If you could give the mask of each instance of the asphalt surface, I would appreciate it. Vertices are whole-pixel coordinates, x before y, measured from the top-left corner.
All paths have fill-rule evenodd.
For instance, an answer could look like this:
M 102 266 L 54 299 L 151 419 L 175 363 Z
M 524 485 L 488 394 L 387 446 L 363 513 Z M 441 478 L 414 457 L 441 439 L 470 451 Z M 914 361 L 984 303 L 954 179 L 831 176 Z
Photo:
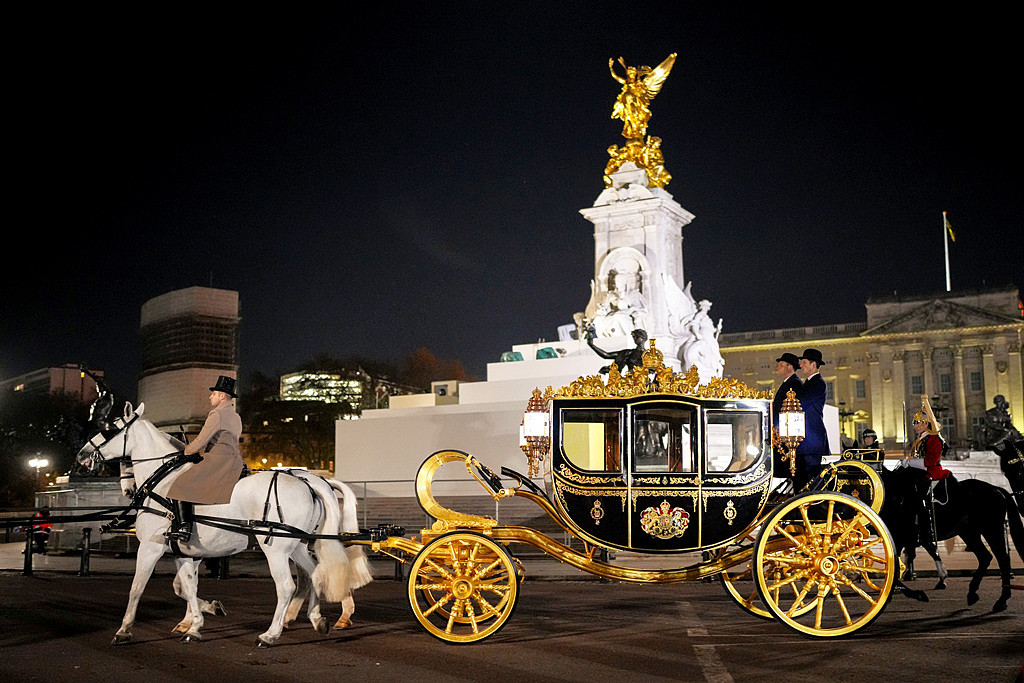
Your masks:
M 408 607 L 405 581 L 379 579 L 357 591 L 354 626 L 319 636 L 305 618 L 295 623 L 273 648 L 256 649 L 255 637 L 269 626 L 275 600 L 273 583 L 265 576 L 247 575 L 238 564 L 229 579 L 200 578 L 200 595 L 225 602 L 227 616 L 207 617 L 201 643 L 184 644 L 169 632 L 184 614 L 184 603 L 173 594 L 170 573 L 160 572 L 151 581 L 140 605 L 133 643 L 116 647 L 109 644 L 121 620 L 131 581 L 130 574 L 95 569 L 85 578 L 72 571 L 36 570 L 31 577 L 9 569 L 0 571 L 0 590 L 6 598 L 0 616 L 0 681 L 250 681 L 372 680 L 377 681 L 718 681 L 946 681 L 958 679 L 1009 683 L 1019 678 L 1024 662 L 1024 591 L 1015 591 L 1006 613 L 990 612 L 999 592 L 998 580 L 990 576 L 982 586 L 980 603 L 966 606 L 967 578 L 952 578 L 946 591 L 931 591 L 934 579 L 919 579 L 914 587 L 928 590 L 930 601 L 924 604 L 896 594 L 876 622 L 852 636 L 837 640 L 817 640 L 792 632 L 777 622 L 756 618 L 736 606 L 716 581 L 663 586 L 618 584 L 597 580 L 525 579 L 515 613 L 503 630 L 481 643 L 454 647 L 424 632 Z M 324 613 L 333 620 L 340 612 L 340 605 L 328 605 Z

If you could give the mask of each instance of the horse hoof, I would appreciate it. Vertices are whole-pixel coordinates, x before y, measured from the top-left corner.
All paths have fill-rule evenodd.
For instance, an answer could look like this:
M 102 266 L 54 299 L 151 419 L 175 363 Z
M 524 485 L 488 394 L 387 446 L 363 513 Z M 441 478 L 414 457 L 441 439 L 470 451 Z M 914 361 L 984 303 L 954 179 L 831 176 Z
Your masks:
M 967 598 L 967 602 L 968 606 L 971 606 L 978 602 L 979 598 L 978 593 L 969 593 Z
M 334 625 L 334 629 L 343 629 L 348 627 L 352 624 L 351 620 L 343 616 L 338 619 Z
M 1003 601 L 998 601 L 993 607 L 992 612 L 995 613 L 1005 611 L 1007 607 L 1007 603 Z
M 220 616 L 226 616 L 227 614 L 226 610 L 222 602 L 218 600 L 211 601 L 212 614 Z
M 115 646 L 119 645 L 123 645 L 129 643 L 132 638 L 131 634 L 125 634 L 117 633 L 112 640 L 111 645 Z
M 259 648 L 267 648 L 271 647 L 274 643 L 274 641 L 269 639 L 265 639 L 263 636 L 259 636 L 255 644 Z
M 943 590 L 947 588 L 946 584 L 944 580 L 940 580 L 936 585 L 934 589 L 935 590 Z
M 317 632 L 322 635 L 327 635 L 330 630 L 330 625 L 328 621 L 324 618 L 320 618 L 315 622 L 314 627 Z
M 174 627 L 171 632 L 172 635 L 177 633 L 182 634 L 187 633 L 188 627 L 179 624 Z
M 200 635 L 191 633 L 186 633 L 180 640 L 180 642 L 185 643 L 189 643 L 200 642 L 202 639 Z

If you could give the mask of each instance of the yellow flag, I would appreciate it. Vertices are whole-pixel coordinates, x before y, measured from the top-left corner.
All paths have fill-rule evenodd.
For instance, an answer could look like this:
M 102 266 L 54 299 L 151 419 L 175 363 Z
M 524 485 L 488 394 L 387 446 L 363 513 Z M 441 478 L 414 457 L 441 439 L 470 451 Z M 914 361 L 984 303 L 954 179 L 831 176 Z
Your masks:
M 949 234 L 950 239 L 955 242 L 955 236 L 951 225 L 947 219 L 944 213 L 944 221 L 945 227 Z

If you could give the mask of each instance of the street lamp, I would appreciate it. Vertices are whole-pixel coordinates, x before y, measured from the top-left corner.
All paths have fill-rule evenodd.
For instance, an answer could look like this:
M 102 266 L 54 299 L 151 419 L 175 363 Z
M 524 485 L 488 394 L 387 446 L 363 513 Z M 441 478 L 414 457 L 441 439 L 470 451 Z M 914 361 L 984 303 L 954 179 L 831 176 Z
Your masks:
M 35 468 L 37 477 L 37 484 L 40 484 L 40 476 L 41 470 L 49 465 L 49 461 L 45 458 L 36 457 L 29 459 L 28 464 L 29 467 Z M 40 489 L 45 488 L 45 486 L 40 486 Z

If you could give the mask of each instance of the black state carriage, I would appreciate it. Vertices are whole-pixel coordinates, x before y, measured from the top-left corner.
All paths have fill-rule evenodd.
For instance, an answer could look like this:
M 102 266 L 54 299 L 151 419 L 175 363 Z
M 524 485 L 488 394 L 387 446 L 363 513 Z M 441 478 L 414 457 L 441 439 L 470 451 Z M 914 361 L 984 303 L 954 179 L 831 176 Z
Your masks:
M 418 537 L 390 537 L 366 543 L 374 549 L 409 563 L 408 598 L 417 620 L 431 634 L 451 644 L 478 642 L 497 632 L 511 617 L 526 572 L 509 548 L 529 544 L 564 563 L 609 580 L 638 583 L 676 583 L 718 576 L 734 601 L 752 614 L 778 620 L 804 635 L 824 638 L 848 635 L 868 625 L 882 612 L 895 585 L 899 564 L 890 535 L 878 514 L 883 493 L 878 473 L 860 461 L 844 461 L 828 467 L 802 491 L 793 493 L 788 472 L 774 473 L 773 452 L 787 449 L 773 440 L 770 397 L 733 379 L 716 379 L 701 386 L 695 368 L 682 375 L 665 366 L 653 340 L 641 367 L 622 375 L 613 365 L 608 377 L 584 377 L 559 390 L 535 391 L 524 418 L 521 446 L 529 458 L 530 477 L 505 468 L 499 477 L 470 454 L 453 450 L 434 453 L 421 465 L 416 483 L 419 502 L 436 521 Z M 430 485 L 440 466 L 461 462 L 495 499 L 517 496 L 532 500 L 584 547 L 580 551 L 530 527 L 500 525 L 490 517 L 461 513 L 438 504 Z M 666 569 L 630 567 L 605 560 L 604 550 L 623 556 L 678 556 L 689 563 Z M 542 468 L 545 491 L 531 477 Z

